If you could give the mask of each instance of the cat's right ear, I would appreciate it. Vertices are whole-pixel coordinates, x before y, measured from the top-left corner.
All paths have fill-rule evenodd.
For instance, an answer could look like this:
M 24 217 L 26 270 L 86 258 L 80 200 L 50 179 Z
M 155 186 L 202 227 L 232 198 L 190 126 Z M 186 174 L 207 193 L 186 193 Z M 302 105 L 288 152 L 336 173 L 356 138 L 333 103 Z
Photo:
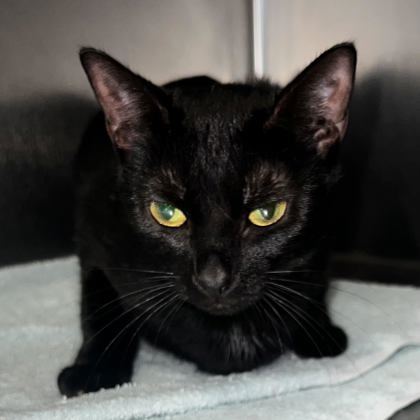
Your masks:
M 117 61 L 105 53 L 91 48 L 81 48 L 80 53 L 80 59 L 98 101 L 106 117 L 106 127 L 109 135 L 118 149 L 127 150 L 132 149 L 136 142 L 141 141 L 145 138 L 152 135 L 154 129 L 168 121 L 167 97 L 161 89 L 145 79 L 134 73 Z
M 339 143 L 343 137 L 347 128 L 349 103 L 354 85 L 357 53 L 354 45 L 350 43 L 344 43 L 335 46 L 325 52 L 314 61 L 290 83 L 284 88 L 272 115 L 266 125 L 269 128 L 274 126 L 285 125 L 292 128 L 299 138 L 303 138 L 312 149 L 321 157 L 325 157 L 333 146 Z

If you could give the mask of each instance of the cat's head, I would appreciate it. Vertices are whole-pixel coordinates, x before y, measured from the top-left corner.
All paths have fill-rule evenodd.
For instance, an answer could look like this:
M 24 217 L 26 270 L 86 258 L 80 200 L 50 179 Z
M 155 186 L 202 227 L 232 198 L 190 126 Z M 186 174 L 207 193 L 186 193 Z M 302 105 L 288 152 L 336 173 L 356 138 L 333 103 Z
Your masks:
M 235 314 L 257 302 L 278 273 L 315 271 L 323 269 L 329 191 L 337 177 L 337 148 L 345 133 L 348 119 L 348 107 L 354 81 L 356 52 L 352 44 L 341 44 L 325 52 L 283 89 L 265 82 L 250 84 L 222 84 L 204 77 L 183 80 L 159 87 L 132 72 L 104 53 L 91 49 L 81 50 L 81 61 L 106 118 L 106 128 L 113 143 L 121 172 L 121 186 L 130 222 L 145 250 L 133 263 L 137 266 L 172 271 L 177 277 L 177 285 L 186 299 L 199 309 L 214 314 Z

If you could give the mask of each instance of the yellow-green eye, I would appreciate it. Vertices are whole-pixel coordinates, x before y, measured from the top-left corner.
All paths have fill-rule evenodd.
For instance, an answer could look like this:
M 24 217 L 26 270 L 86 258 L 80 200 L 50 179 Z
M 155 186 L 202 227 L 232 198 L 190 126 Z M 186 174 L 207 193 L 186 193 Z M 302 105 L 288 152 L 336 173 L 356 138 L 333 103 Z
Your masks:
M 184 224 L 187 219 L 183 212 L 179 209 L 167 203 L 157 202 L 152 202 L 150 206 L 150 211 L 154 219 L 160 224 L 169 227 L 179 227 Z
M 282 218 L 285 213 L 287 206 L 286 201 L 280 201 L 280 202 L 267 205 L 256 209 L 251 212 L 248 217 L 251 222 L 255 225 L 263 227 L 271 225 L 277 222 Z

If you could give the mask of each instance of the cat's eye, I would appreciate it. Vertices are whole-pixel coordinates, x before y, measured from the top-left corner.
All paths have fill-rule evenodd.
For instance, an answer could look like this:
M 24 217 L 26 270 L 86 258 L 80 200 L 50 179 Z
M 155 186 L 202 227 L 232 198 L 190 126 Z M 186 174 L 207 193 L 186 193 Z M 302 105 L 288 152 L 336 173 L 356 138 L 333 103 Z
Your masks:
M 279 221 L 284 215 L 286 211 L 287 205 L 286 201 L 281 201 L 276 203 L 270 204 L 256 209 L 251 212 L 248 217 L 251 223 L 258 226 L 263 227 L 271 225 Z
M 171 227 L 180 227 L 185 223 L 187 219 L 184 213 L 179 209 L 168 203 L 161 202 L 157 202 L 153 201 L 150 205 L 150 210 L 151 214 L 156 221 L 160 224 L 164 226 Z

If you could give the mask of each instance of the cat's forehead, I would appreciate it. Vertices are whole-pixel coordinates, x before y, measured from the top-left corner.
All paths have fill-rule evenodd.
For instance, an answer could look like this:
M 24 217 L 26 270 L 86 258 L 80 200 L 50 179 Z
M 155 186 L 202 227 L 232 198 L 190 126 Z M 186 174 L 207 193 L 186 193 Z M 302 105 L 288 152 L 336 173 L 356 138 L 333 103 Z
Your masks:
M 248 205 L 256 205 L 278 199 L 288 194 L 294 182 L 289 169 L 282 162 L 270 161 L 262 159 L 256 160 L 245 165 L 236 165 L 231 162 L 222 162 L 215 156 L 208 156 L 203 160 L 202 156 L 188 166 L 180 168 L 169 163 L 159 168 L 155 175 L 153 182 L 163 197 L 173 198 L 177 202 L 191 201 L 204 202 L 217 202 L 221 205 L 232 203 Z
M 193 120 L 204 120 L 211 121 L 215 119 L 240 123 L 245 120 L 259 110 L 271 110 L 274 104 L 276 96 L 279 92 L 279 87 L 261 82 L 255 85 L 210 83 L 204 85 L 199 89 L 178 88 L 173 93 L 172 98 L 174 106 L 182 110 L 187 118 L 189 117 Z
M 271 110 L 273 102 L 273 95 L 271 91 L 260 92 L 258 89 L 240 85 L 218 85 L 210 89 L 203 89 L 192 94 L 179 95 L 175 103 L 181 110 L 180 130 L 172 141 L 179 144 L 175 146 L 184 151 L 184 157 L 187 157 L 186 166 L 192 170 L 200 171 L 202 167 L 206 173 L 211 166 L 216 172 L 239 171 L 247 159 L 255 153 L 253 149 L 261 139 L 263 124 Z
M 177 194 L 181 199 L 186 196 L 203 197 L 212 196 L 222 201 L 230 198 L 248 202 L 255 198 L 268 199 L 271 193 L 276 194 L 287 186 L 288 174 L 286 167 L 281 161 L 263 158 L 258 151 L 262 138 L 262 127 L 265 115 L 270 112 L 274 99 L 272 91 L 264 90 L 237 85 L 218 85 L 214 87 L 183 94 L 178 91 L 173 104 L 183 111 L 178 130 L 170 140 L 172 147 L 156 175 L 159 186 L 170 194 Z

